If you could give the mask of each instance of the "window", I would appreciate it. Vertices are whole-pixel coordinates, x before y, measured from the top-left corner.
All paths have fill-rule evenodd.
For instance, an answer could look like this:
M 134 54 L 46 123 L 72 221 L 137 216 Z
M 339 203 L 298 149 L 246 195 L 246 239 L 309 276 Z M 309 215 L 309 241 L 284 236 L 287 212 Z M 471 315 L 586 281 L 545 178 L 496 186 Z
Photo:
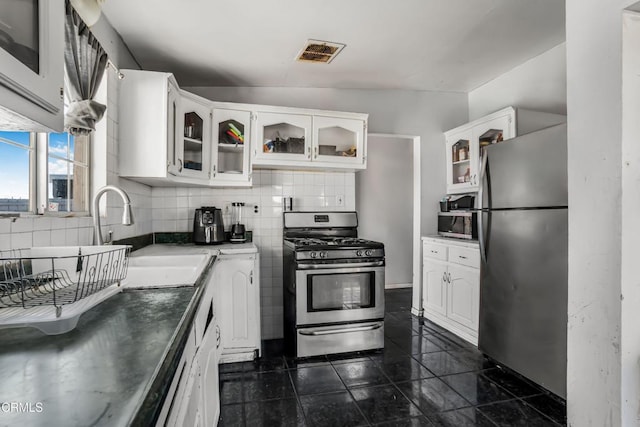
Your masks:
M 27 132 L 20 132 L 0 131 L 0 212 L 27 212 L 34 211 L 32 183 L 33 179 L 35 143 L 34 134 Z
M 67 133 L 40 133 L 0 131 L 0 212 L 10 212 L 51 213 L 88 212 L 89 186 L 89 136 L 74 137 Z
M 87 136 L 75 137 L 67 133 L 48 133 L 47 150 L 48 155 L 47 162 L 47 211 L 52 212 L 70 212 L 87 211 L 88 189 L 88 171 L 89 165 Z

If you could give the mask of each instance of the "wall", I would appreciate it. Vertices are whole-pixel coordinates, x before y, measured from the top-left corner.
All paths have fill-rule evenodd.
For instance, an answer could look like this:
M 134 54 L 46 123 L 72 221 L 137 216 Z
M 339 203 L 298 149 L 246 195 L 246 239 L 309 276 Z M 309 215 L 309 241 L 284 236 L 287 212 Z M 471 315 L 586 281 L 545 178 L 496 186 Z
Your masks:
M 463 93 L 390 90 L 356 90 L 312 88 L 204 87 L 195 87 L 186 89 L 211 100 L 322 109 L 329 110 L 369 113 L 369 133 L 383 133 L 420 136 L 422 141 L 421 160 L 422 179 L 421 186 L 422 190 L 421 207 L 422 217 L 421 226 L 422 234 L 431 234 L 436 233 L 438 202 L 445 192 L 444 131 L 467 122 L 468 110 L 467 95 Z
M 638 425 L 637 415 L 637 395 L 621 396 L 621 378 L 627 367 L 637 363 L 637 353 L 634 360 L 626 360 L 621 364 L 621 349 L 626 344 L 621 339 L 621 327 L 635 328 L 634 336 L 626 338 L 637 342 L 637 323 L 629 325 L 621 324 L 621 266 L 621 200 L 623 196 L 621 184 L 622 76 L 622 49 L 621 12 L 631 1 L 594 0 L 586 3 L 580 0 L 567 0 L 567 22 L 566 27 L 567 73 L 569 229 L 568 415 L 570 424 L 576 426 L 605 426 Z M 631 235 L 637 243 L 639 235 L 631 228 Z M 630 381 L 638 381 L 637 373 Z
M 640 279 L 637 273 L 637 244 L 640 233 L 640 224 L 637 219 L 640 208 L 640 165 L 640 121 L 636 120 L 640 112 L 640 12 L 626 12 L 623 18 L 623 80 L 622 97 L 623 101 L 622 152 L 622 231 L 621 274 L 621 356 L 621 400 L 622 408 L 621 417 L 623 425 L 640 424 L 640 364 L 640 340 L 638 340 L 638 326 L 640 322 Z
M 408 138 L 397 138 L 369 135 L 367 148 L 368 168 L 356 174 L 356 203 L 358 207 L 359 236 L 383 242 L 385 246 L 386 269 L 385 275 L 386 284 L 413 284 L 413 209 L 414 205 L 413 194 L 413 140 Z
M 215 206 L 223 209 L 232 202 L 238 201 L 247 203 L 243 212 L 244 222 L 248 230 L 253 230 L 253 240 L 260 250 L 261 269 L 260 274 L 262 339 L 281 338 L 283 334 L 282 323 L 283 316 L 282 285 L 282 198 L 286 196 L 293 197 L 293 207 L 297 210 L 355 210 L 355 177 L 353 172 L 312 172 L 277 170 L 253 170 L 253 187 L 244 189 L 228 188 L 187 188 L 155 187 L 152 191 L 152 206 L 153 230 L 157 232 L 191 232 L 193 225 L 194 209 L 204 206 Z M 230 212 L 223 215 L 223 219 L 226 229 L 231 225 Z M 344 195 L 344 205 L 339 207 L 336 203 L 336 195 Z M 254 213 L 254 206 L 258 206 L 258 213 Z
M 566 101 L 566 44 L 562 43 L 542 54 L 527 61 L 508 72 L 477 88 L 469 93 L 469 119 L 474 120 L 507 106 L 511 106 L 565 115 L 567 110 Z

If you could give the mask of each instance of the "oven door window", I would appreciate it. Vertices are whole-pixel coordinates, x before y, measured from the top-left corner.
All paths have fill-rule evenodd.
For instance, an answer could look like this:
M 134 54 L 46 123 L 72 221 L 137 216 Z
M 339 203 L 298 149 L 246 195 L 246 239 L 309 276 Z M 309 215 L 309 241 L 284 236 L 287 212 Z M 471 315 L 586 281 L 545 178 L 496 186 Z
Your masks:
M 359 309 L 374 307 L 375 303 L 375 272 L 363 272 L 359 273 L 327 274 L 309 275 L 307 278 L 307 311 L 310 312 Z

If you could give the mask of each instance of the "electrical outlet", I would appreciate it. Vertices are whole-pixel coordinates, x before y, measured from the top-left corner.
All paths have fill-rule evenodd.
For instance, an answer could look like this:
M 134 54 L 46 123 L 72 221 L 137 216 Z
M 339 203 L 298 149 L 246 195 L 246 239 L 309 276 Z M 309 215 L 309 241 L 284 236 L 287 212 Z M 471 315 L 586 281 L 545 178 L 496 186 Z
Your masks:
M 340 207 L 344 207 L 344 196 L 342 195 L 337 195 L 336 198 L 336 206 Z
M 230 215 L 231 213 L 231 202 L 226 201 L 224 202 L 223 203 L 223 214 L 226 215 Z

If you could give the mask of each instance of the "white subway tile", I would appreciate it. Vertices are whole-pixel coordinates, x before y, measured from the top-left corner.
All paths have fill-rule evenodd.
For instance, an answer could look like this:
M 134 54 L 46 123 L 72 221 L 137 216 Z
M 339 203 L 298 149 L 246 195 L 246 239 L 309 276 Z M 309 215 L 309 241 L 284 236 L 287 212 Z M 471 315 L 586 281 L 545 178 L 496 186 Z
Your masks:
M 10 233 L 11 231 L 11 227 L 12 219 L 10 218 L 0 218 L 0 234 Z
M 305 175 L 303 171 L 294 171 L 293 174 L 293 183 L 295 186 L 300 185 L 304 185 L 305 181 Z
M 169 208 L 163 209 L 163 219 L 165 220 L 172 221 L 176 221 L 178 218 L 178 212 L 177 208 L 173 207 L 175 208 Z
M 57 229 L 55 230 L 51 230 L 51 245 L 54 246 L 64 246 L 67 244 L 66 241 L 66 229 Z
M 11 233 L 16 233 L 33 232 L 33 218 L 16 218 L 14 222 L 11 223 Z
M 50 220 L 51 223 L 50 228 L 52 230 L 63 230 L 68 227 L 67 226 L 67 222 L 72 218 L 67 218 L 51 217 Z
M 33 246 L 33 232 L 19 232 L 17 233 L 11 233 L 11 249 L 18 249 L 29 248 Z
M 304 176 L 304 185 L 307 186 L 313 186 L 315 183 L 315 179 L 314 174 L 310 172 L 306 172 Z
M 93 242 L 93 229 L 91 228 L 86 227 L 82 228 L 78 228 L 78 245 L 91 245 Z
M 38 231 L 34 231 L 33 236 L 33 246 L 37 247 L 50 246 L 52 245 L 51 238 L 51 230 L 40 230 Z
M 66 245 L 74 246 L 79 244 L 78 234 L 78 230 L 77 228 L 73 228 L 71 229 L 65 229 L 65 239 Z
M 261 173 L 261 185 L 270 185 L 272 182 L 272 171 L 268 170 L 262 170 Z
M 0 234 L 0 251 L 3 251 L 11 249 L 11 234 L 7 233 L 2 233 L 4 234 Z
M 35 231 L 46 230 L 50 230 L 51 228 L 51 217 L 39 216 L 35 218 L 33 218 L 33 230 Z

